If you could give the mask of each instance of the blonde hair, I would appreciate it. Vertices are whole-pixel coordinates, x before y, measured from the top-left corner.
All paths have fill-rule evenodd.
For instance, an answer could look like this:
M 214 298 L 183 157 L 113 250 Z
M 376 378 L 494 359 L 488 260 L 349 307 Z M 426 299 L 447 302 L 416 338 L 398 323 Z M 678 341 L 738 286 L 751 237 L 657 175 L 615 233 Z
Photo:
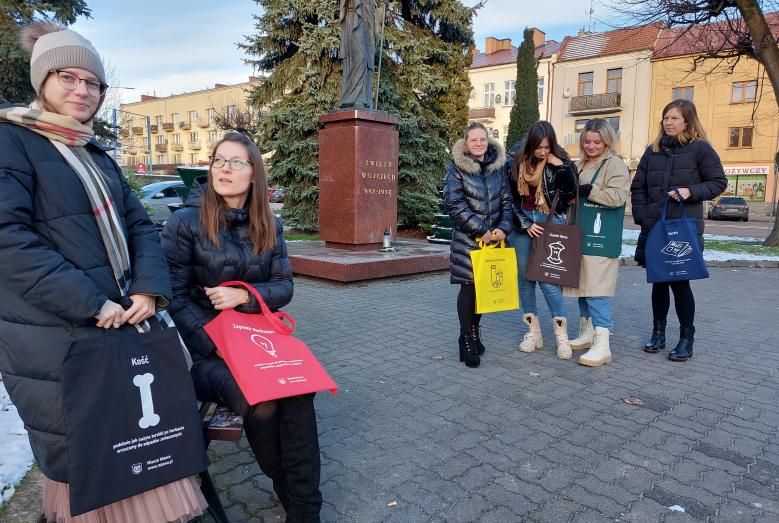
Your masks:
M 587 133 L 590 132 L 598 133 L 605 144 L 608 150 L 613 151 L 614 147 L 617 142 L 617 134 L 604 118 L 595 118 L 588 121 L 583 128 L 580 135 L 579 144 L 580 150 L 583 158 L 587 158 L 584 148 L 584 143 Z
M 683 144 L 697 140 L 707 140 L 707 136 L 700 121 L 694 104 L 687 100 L 680 99 L 673 101 L 666 105 L 662 112 L 662 116 L 659 126 L 659 132 L 652 145 L 653 152 L 660 152 L 660 145 L 662 137 L 665 135 L 662 119 L 670 110 L 675 108 L 679 110 L 688 127 L 678 135 L 677 139 Z

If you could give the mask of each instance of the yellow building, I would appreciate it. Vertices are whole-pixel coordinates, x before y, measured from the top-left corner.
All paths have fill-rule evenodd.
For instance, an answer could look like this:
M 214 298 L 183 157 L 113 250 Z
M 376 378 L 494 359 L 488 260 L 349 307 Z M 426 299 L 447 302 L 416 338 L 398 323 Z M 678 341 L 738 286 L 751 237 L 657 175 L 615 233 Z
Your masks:
M 703 40 L 700 29 L 690 34 L 664 29 L 661 33 L 652 58 L 651 120 L 648 131 L 651 140 L 658 134 L 662 108 L 672 100 L 683 98 L 693 102 L 710 142 L 718 153 L 725 168 L 729 183 L 724 195 L 740 196 L 749 201 L 752 210 L 759 213 L 768 213 L 771 204 L 776 198 L 776 176 L 774 158 L 779 140 L 779 120 L 775 98 L 770 83 L 761 66 L 754 60 L 743 58 L 733 67 L 733 63 L 716 60 L 705 62 L 693 71 L 696 48 Z
M 233 85 L 216 84 L 214 88 L 194 92 L 162 97 L 143 95 L 140 102 L 120 104 L 120 137 L 123 164 L 129 166 L 152 163 L 155 169 L 168 169 L 178 165 L 206 165 L 213 144 L 221 138 L 223 132 L 215 127 L 213 120 L 216 115 L 227 115 L 247 110 L 248 89 L 260 81 L 258 77 L 249 77 L 249 82 Z M 147 131 L 146 116 L 150 118 L 150 137 Z
M 479 121 L 487 127 L 492 137 L 503 142 L 508 134 L 510 115 L 514 102 L 515 94 L 517 48 L 512 45 L 511 39 L 498 39 L 489 36 L 486 40 L 484 52 L 475 51 L 468 73 L 472 86 L 471 96 L 469 102 L 469 121 Z M 551 69 L 559 44 L 552 40 L 545 40 L 545 32 L 532 28 L 535 48 L 535 56 L 538 61 L 538 88 L 539 114 L 542 119 L 547 119 L 548 109 L 550 102 Z
M 660 30 L 658 26 L 649 25 L 636 28 L 624 29 L 598 33 L 581 33 L 575 37 L 566 37 L 561 44 L 557 59 L 553 66 L 552 99 L 549 120 L 556 130 L 558 139 L 571 156 L 579 157 L 579 133 L 588 120 L 596 117 L 606 119 L 617 132 L 619 139 L 616 150 L 634 168 L 644 151 L 647 141 L 647 128 L 650 114 L 647 101 L 650 95 L 651 71 L 650 59 L 655 41 Z

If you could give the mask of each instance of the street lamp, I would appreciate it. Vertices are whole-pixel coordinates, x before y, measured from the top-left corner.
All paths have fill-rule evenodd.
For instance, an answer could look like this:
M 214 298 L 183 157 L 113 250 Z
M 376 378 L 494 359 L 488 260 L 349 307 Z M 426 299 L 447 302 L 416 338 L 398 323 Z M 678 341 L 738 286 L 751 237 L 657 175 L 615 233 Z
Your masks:
M 152 170 L 152 150 L 151 127 L 151 117 L 147 115 L 143 115 L 120 109 L 113 108 L 113 113 L 112 122 L 115 129 L 118 129 L 117 119 L 118 121 L 118 113 L 122 113 L 141 117 L 146 119 L 146 124 L 148 144 L 148 173 L 151 174 Z M 114 156 L 116 160 L 116 142 L 115 144 Z

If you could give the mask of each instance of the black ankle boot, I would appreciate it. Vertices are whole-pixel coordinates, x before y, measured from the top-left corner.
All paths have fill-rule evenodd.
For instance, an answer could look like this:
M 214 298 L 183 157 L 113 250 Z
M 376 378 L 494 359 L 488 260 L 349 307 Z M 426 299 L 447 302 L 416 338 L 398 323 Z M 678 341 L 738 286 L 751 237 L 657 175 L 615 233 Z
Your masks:
M 471 331 L 476 340 L 477 348 L 477 354 L 480 356 L 484 354 L 485 348 L 480 338 L 480 328 L 478 324 L 472 324 Z
M 654 320 L 652 336 L 649 342 L 645 344 L 644 351 L 648 353 L 656 353 L 661 350 L 664 350 L 666 345 L 665 333 L 667 320 Z
M 478 352 L 477 342 L 475 336 L 471 333 L 467 333 L 463 335 L 464 339 L 464 351 L 463 355 L 466 366 L 473 368 L 480 366 L 480 359 Z
M 460 335 L 458 339 L 459 349 L 459 361 L 462 362 L 464 361 L 465 347 L 465 336 L 467 336 L 463 333 L 460 333 Z
M 681 326 L 680 331 L 680 339 L 676 346 L 668 355 L 668 359 L 673 361 L 682 362 L 686 361 L 693 356 L 693 350 L 695 327 L 686 328 Z

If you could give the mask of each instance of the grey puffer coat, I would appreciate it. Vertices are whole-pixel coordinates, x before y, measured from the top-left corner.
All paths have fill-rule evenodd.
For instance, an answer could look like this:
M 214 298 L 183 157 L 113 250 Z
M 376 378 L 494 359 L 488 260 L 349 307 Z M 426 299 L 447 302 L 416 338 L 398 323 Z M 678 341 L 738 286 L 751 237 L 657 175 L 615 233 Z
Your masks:
M 482 161 L 477 161 L 465 153 L 465 140 L 460 140 L 452 147 L 453 162 L 448 168 L 444 181 L 444 203 L 446 212 L 453 220 L 454 224 L 450 258 L 451 284 L 472 283 L 474 279 L 470 256 L 470 252 L 478 248 L 477 240 L 487 232 L 498 228 L 508 236 L 512 230 L 512 217 L 513 203 L 508 183 L 506 155 L 503 146 L 495 140 L 489 139 L 488 149 Z
M 697 140 L 683 144 L 673 138 L 663 135 L 659 152 L 654 152 L 651 146 L 647 148 L 638 165 L 636 174 L 631 185 L 632 210 L 634 222 L 641 227 L 635 254 L 636 261 L 643 266 L 645 262 L 645 244 L 649 232 L 658 220 L 663 202 L 668 192 L 677 188 L 688 188 L 692 195 L 684 202 L 686 217 L 695 219 L 701 249 L 704 245 L 703 236 L 704 231 L 703 202 L 714 198 L 723 192 L 727 186 L 727 180 L 718 154 L 706 140 Z M 668 204 L 666 216 L 669 219 L 680 217 L 682 207 L 672 198 Z
M 36 461 L 44 475 L 55 481 L 68 483 L 68 462 L 65 419 L 62 404 L 62 363 L 74 341 L 114 334 L 96 327 L 94 317 L 108 299 L 119 303 L 120 293 L 88 197 L 79 178 L 48 139 L 25 128 L 8 123 L 0 123 L 0 368 L 5 386 L 24 423 Z M 130 294 L 146 294 L 158 296 L 157 306 L 165 306 L 171 294 L 167 265 L 154 226 L 117 166 L 99 143 L 92 141 L 85 146 L 104 175 L 126 234 L 131 261 L 133 279 Z

